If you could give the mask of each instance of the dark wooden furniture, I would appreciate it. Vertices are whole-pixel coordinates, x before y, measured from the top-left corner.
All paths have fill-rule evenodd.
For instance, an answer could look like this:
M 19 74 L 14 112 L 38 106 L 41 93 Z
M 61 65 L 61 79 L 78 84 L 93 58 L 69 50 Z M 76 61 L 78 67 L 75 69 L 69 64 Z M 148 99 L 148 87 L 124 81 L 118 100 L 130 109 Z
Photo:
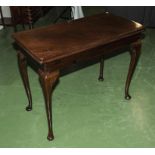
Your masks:
M 119 49 L 129 48 L 131 59 L 125 87 L 125 98 L 130 100 L 131 96 L 129 94 L 129 87 L 133 73 L 140 55 L 141 49 L 141 41 L 144 27 L 138 23 L 107 13 L 100 14 L 72 21 L 69 23 L 63 23 L 35 29 L 16 33 L 13 36 L 18 47 L 18 58 L 19 68 L 28 98 L 29 104 L 26 109 L 28 111 L 32 110 L 32 99 L 29 84 L 27 72 L 27 64 L 31 65 L 37 72 L 39 76 L 45 99 L 46 111 L 47 115 L 48 127 L 48 139 L 51 140 L 54 138 L 52 127 L 52 113 L 51 96 L 53 89 L 53 87 L 58 79 L 59 79 L 60 71 L 63 68 L 70 65 L 75 62 L 90 60 L 89 61 L 96 59 L 100 60 L 100 73 L 99 80 L 103 80 L 103 59 L 104 55 L 108 54 L 114 51 L 118 52 L 118 48 Z
M 17 31 L 17 24 L 22 25 L 22 26 L 25 31 L 25 25 L 28 25 L 29 29 L 30 29 L 34 28 L 34 24 L 37 20 L 45 15 L 52 9 L 53 9 L 54 19 L 53 23 L 56 23 L 60 18 L 68 20 L 72 19 L 71 18 L 71 7 L 69 6 L 56 6 L 58 7 L 50 6 L 10 6 L 11 17 L 3 17 L 3 15 L 1 7 L 0 8 L 0 13 L 1 17 L 0 21 L 0 25 L 7 26 L 13 26 L 15 31 Z M 64 15 L 66 14 L 67 16 Z
M 15 28 L 16 31 L 16 25 L 18 24 L 22 24 L 22 25 L 25 30 L 25 25 L 28 25 L 30 30 L 31 29 L 32 29 L 34 24 L 38 19 L 46 14 L 51 8 L 52 7 L 44 6 L 10 6 L 11 14 L 11 15 L 12 24 Z
M 1 7 L 0 8 L 1 19 L 0 20 L 0 25 L 7 26 L 13 26 L 16 32 L 17 30 L 16 26 L 19 24 L 21 24 L 25 30 L 25 25 L 28 25 L 29 29 L 32 29 L 34 24 L 38 19 L 46 14 L 52 7 L 48 6 L 10 6 L 11 17 L 3 17 L 3 15 Z

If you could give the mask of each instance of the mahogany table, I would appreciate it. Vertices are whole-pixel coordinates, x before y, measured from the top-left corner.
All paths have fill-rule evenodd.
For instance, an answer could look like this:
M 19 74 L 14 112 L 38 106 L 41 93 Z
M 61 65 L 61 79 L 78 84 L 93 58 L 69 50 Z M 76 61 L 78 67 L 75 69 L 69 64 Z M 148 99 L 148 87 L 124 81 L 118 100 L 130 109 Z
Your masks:
M 31 66 L 37 71 L 44 95 L 46 108 L 48 127 L 48 140 L 53 140 L 54 138 L 52 126 L 52 113 L 51 96 L 54 86 L 60 75 L 60 70 L 70 65 L 75 62 L 84 61 L 91 61 L 97 58 L 100 60 L 100 69 L 99 80 L 103 80 L 103 59 L 105 55 L 110 53 L 114 51 L 118 52 L 118 51 L 123 49 L 128 48 L 130 53 L 131 57 L 128 73 L 125 86 L 125 98 L 130 100 L 131 96 L 129 94 L 129 86 L 138 60 L 140 55 L 141 48 L 141 44 L 142 36 L 144 31 L 144 27 L 140 24 L 126 19 L 121 17 L 115 16 L 109 13 L 104 13 L 95 15 L 76 20 L 66 23 L 57 24 L 25 31 L 15 33 L 13 36 L 18 47 L 18 60 L 19 68 L 28 99 L 29 103 L 25 110 L 29 111 L 32 110 L 32 100 L 27 71 L 27 65 Z

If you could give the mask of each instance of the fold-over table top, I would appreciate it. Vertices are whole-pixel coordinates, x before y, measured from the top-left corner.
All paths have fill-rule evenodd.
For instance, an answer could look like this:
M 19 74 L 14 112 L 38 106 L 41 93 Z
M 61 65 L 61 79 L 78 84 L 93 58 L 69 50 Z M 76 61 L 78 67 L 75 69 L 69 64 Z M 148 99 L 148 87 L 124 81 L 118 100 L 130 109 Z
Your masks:
M 83 52 L 89 49 L 94 48 L 98 46 L 105 45 L 123 38 L 129 37 L 137 34 L 142 32 L 145 28 L 140 24 L 126 19 L 121 17 L 115 16 L 109 13 L 103 13 L 87 17 L 72 21 L 64 23 L 56 24 L 42 27 L 20 32 L 13 34 L 13 37 L 18 45 L 22 47 L 28 54 L 40 64 L 50 62 L 75 54 L 79 52 Z

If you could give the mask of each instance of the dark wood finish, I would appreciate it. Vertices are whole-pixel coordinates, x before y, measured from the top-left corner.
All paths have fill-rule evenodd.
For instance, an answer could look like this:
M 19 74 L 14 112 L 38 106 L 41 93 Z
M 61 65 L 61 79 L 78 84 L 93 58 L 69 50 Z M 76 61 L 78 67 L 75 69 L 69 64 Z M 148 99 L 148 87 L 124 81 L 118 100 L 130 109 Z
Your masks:
M 19 24 L 22 25 L 22 26 L 25 31 L 25 25 L 28 25 L 29 30 L 30 29 L 34 28 L 34 23 L 41 17 L 45 16 L 49 11 L 49 10 L 54 8 L 54 6 L 10 6 L 11 16 L 12 17 L 3 17 L 3 15 L 1 7 L 0 8 L 0 13 L 1 17 L 0 21 L 0 25 L 7 26 L 13 26 L 16 33 L 17 29 L 17 25 Z M 68 20 L 72 20 L 71 19 L 70 15 L 68 15 L 71 11 L 71 7 L 69 6 L 64 6 L 62 10 L 58 12 L 60 12 L 55 18 L 53 22 L 56 23 L 60 18 Z M 57 7 L 55 5 L 55 9 L 59 8 L 61 6 Z M 66 17 L 63 15 L 66 14 L 67 11 L 68 13 Z M 67 17 L 68 16 L 70 17 Z
M 104 79 L 103 75 L 104 63 L 104 58 L 101 58 L 100 63 L 100 69 L 99 76 L 98 80 L 101 81 L 105 80 Z
M 21 71 L 23 79 L 26 75 L 26 80 L 27 78 L 25 60 L 38 72 L 39 77 L 43 91 L 45 99 L 46 110 L 48 123 L 48 139 L 51 140 L 54 138 L 52 126 L 52 120 L 51 101 L 50 96 L 52 95 L 53 87 L 59 78 L 59 73 L 61 69 L 70 65 L 75 62 L 85 61 L 89 60 L 90 61 L 96 59 L 101 60 L 100 65 L 100 79 L 103 79 L 103 59 L 106 54 L 109 54 L 114 52 L 118 54 L 118 50 L 129 48 L 131 49 L 131 60 L 127 77 L 125 88 L 125 98 L 130 100 L 129 89 L 130 84 L 140 53 L 141 41 L 144 28 L 143 26 L 139 24 L 117 16 L 107 13 L 100 14 L 72 21 L 68 23 L 63 23 L 35 29 L 27 31 L 19 32 L 13 35 L 13 37 L 18 46 L 21 51 L 17 51 L 23 55 L 19 59 L 19 64 L 23 65 L 23 67 L 18 67 L 24 69 L 24 71 Z M 25 82 L 25 89 L 30 91 L 28 82 Z M 27 93 L 30 99 L 29 93 Z
M 140 40 L 136 42 L 132 44 L 131 44 L 130 48 L 130 52 L 129 50 L 131 57 L 129 68 L 129 71 L 127 77 L 125 88 L 125 99 L 127 99 L 127 100 L 131 99 L 131 96 L 129 94 L 129 88 L 132 77 L 136 66 L 141 52 L 141 44 Z
M 12 17 L 12 23 L 14 26 L 16 30 L 16 25 L 18 24 L 22 24 L 22 25 L 25 30 L 25 25 L 26 23 L 29 27 L 29 29 L 32 29 L 33 28 L 33 24 L 41 17 L 47 13 L 50 8 L 50 7 L 34 6 L 10 6 L 11 13 Z
M 0 13 L 2 17 L 0 20 L 0 25 L 7 26 L 13 26 L 15 31 L 17 31 L 16 25 L 21 24 L 23 28 L 24 29 L 25 29 L 25 25 L 28 25 L 29 29 L 32 29 L 34 25 L 34 24 L 39 18 L 43 16 L 52 8 L 54 7 L 46 6 L 10 6 L 11 16 L 12 17 L 3 17 L 3 15 L 1 7 L 0 8 Z
M 29 104 L 26 108 L 27 111 L 31 111 L 32 109 L 32 97 L 30 88 L 29 83 L 27 69 L 27 61 L 25 57 L 22 53 L 18 52 L 18 63 L 19 69 L 23 82 L 26 92 L 28 98 Z
M 47 138 L 49 139 L 47 140 L 51 140 L 55 138 L 54 137 L 52 127 L 52 112 L 51 99 L 51 95 L 53 88 L 54 85 L 59 76 L 59 71 L 51 72 L 52 73 L 46 72 L 41 71 L 43 70 L 39 70 L 38 72 L 40 76 L 40 82 L 42 87 L 45 100 L 46 110 L 48 125 L 48 129 L 49 129 Z

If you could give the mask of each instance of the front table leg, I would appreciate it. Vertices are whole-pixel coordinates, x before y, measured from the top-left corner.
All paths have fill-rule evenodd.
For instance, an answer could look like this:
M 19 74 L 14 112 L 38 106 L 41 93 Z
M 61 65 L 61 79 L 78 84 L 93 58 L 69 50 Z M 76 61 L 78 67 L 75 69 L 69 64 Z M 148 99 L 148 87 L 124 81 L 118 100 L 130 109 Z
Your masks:
M 30 88 L 29 83 L 27 71 L 27 62 L 25 56 L 21 53 L 19 51 L 18 56 L 18 63 L 19 69 L 23 82 L 25 89 L 28 99 L 29 103 L 27 107 L 26 108 L 27 111 L 31 111 L 32 109 L 32 97 Z
M 125 99 L 129 100 L 130 98 L 131 100 L 131 96 L 129 94 L 129 88 L 133 74 L 137 64 L 141 51 L 141 42 L 139 41 L 137 42 L 132 44 L 130 49 L 130 53 L 131 57 L 130 64 L 127 77 L 125 88 Z
M 53 89 L 53 87 L 55 83 L 59 77 L 59 71 L 51 72 L 52 73 L 46 72 L 41 71 L 43 70 L 39 70 L 39 77 L 42 88 L 44 94 L 45 102 L 46 110 L 48 125 L 48 134 L 47 139 L 49 140 L 53 140 L 54 138 L 52 126 L 52 109 L 51 100 L 51 96 Z

